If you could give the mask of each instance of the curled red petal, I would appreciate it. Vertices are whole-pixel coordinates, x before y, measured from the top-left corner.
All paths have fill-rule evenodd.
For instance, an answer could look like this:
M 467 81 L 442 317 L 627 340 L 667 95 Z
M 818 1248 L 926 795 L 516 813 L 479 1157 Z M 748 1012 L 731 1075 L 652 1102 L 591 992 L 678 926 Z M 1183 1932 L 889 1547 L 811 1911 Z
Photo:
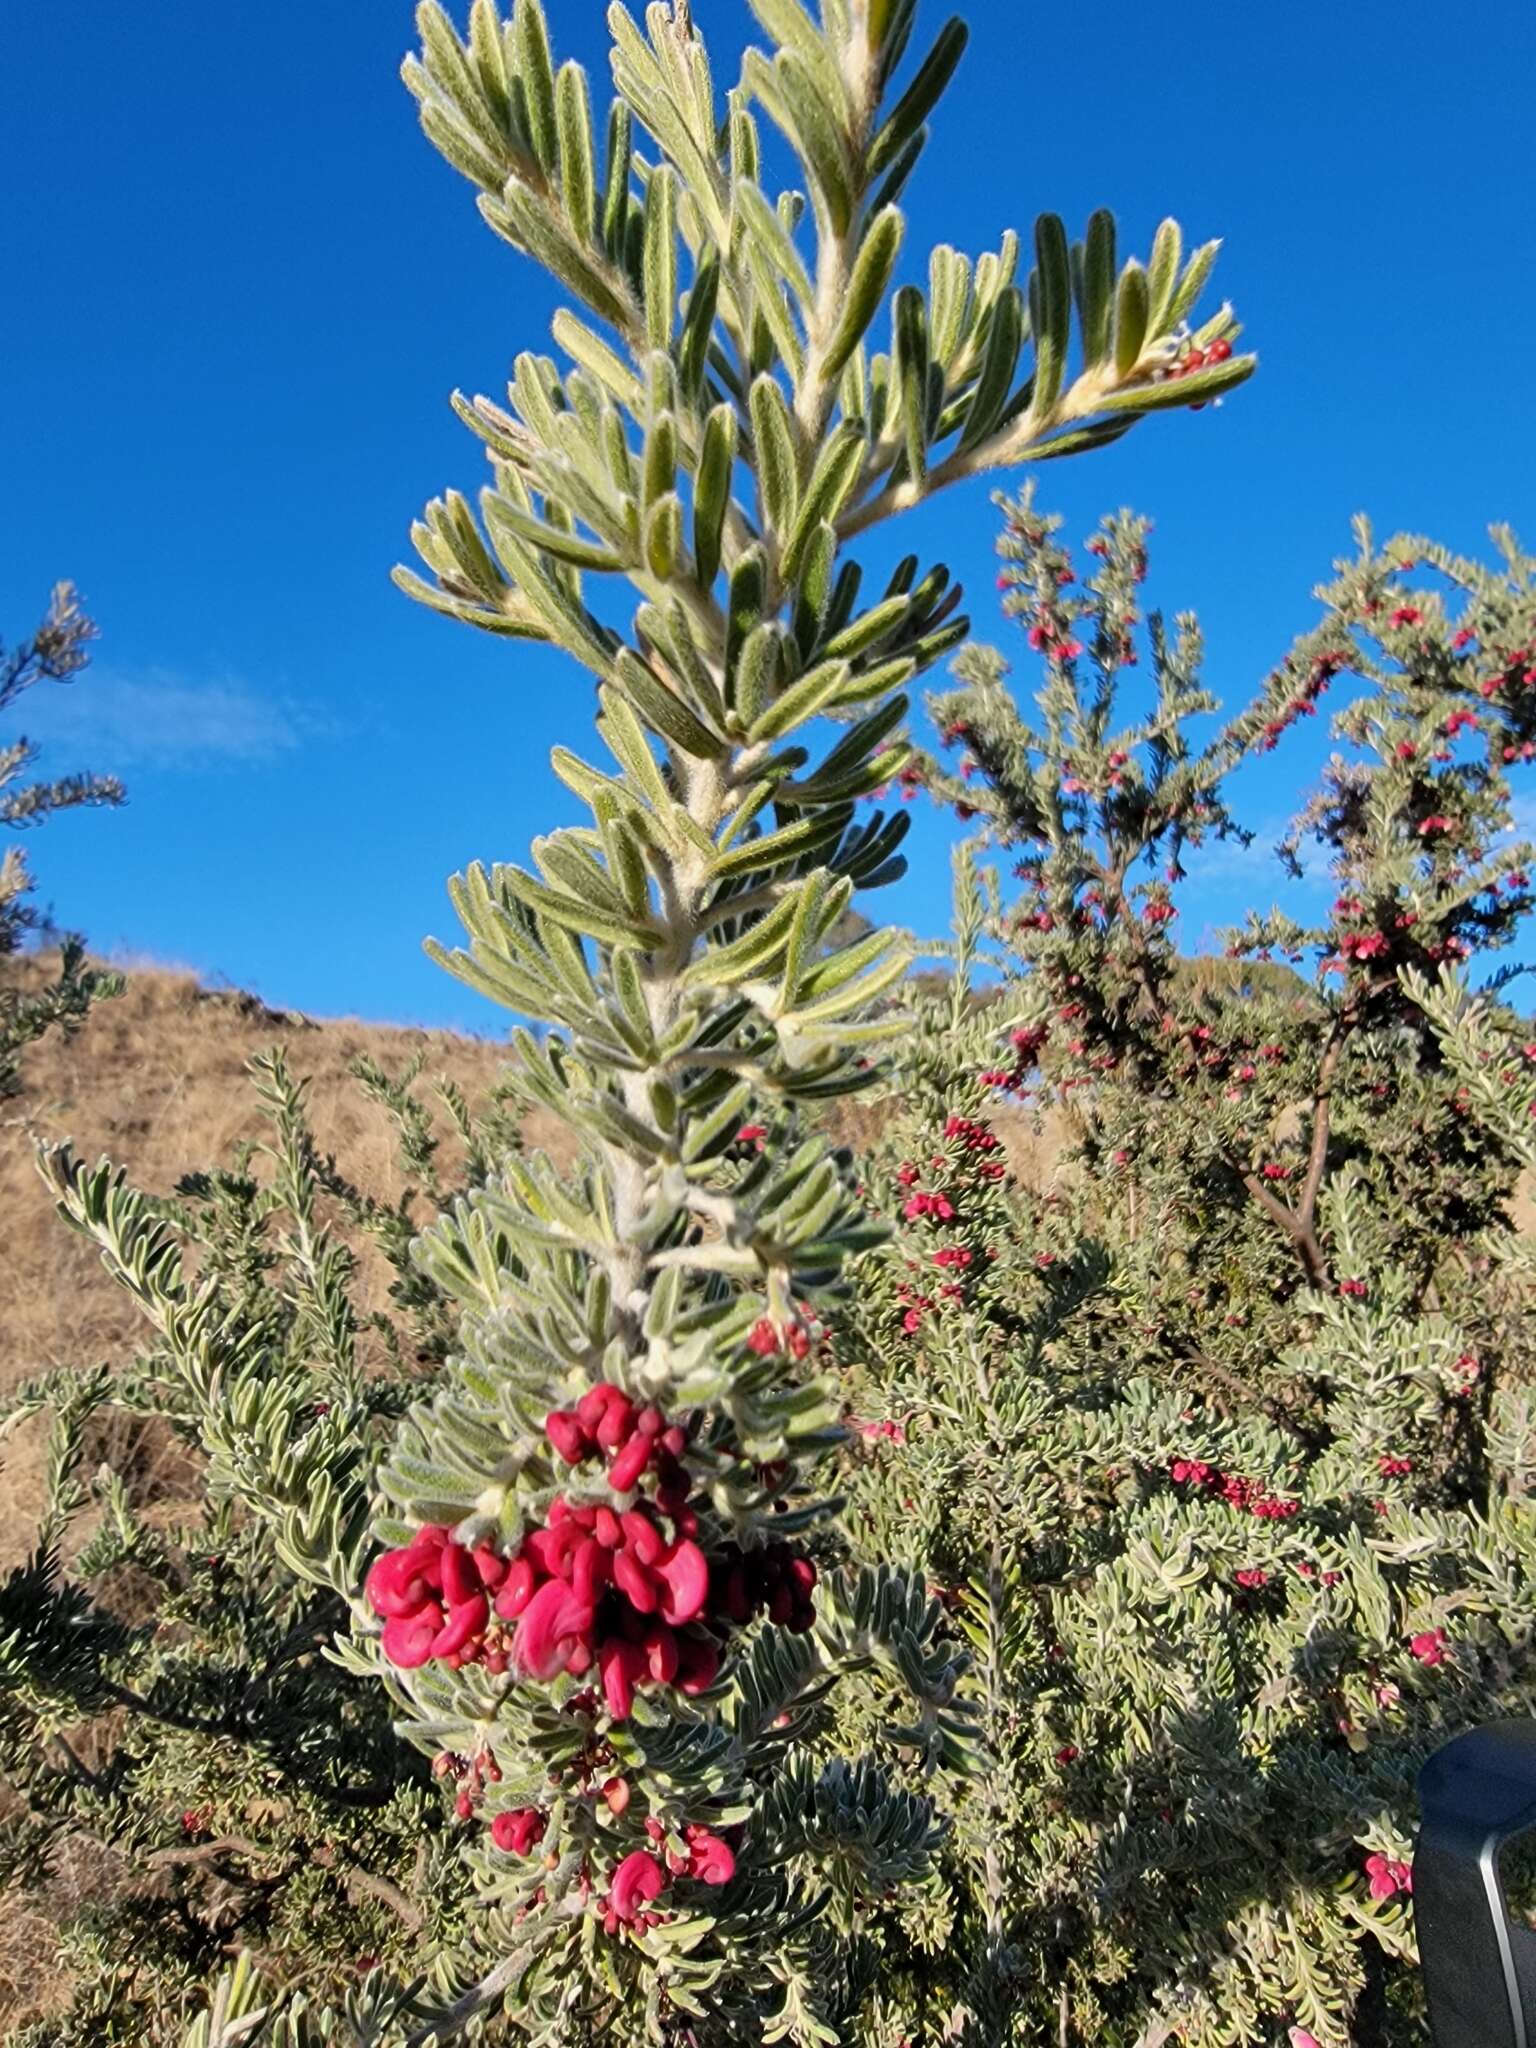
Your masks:
M 576 1596 L 593 1605 L 601 1590 L 610 1580 L 612 1573 L 612 1553 L 605 1549 L 595 1538 L 589 1536 L 583 1541 L 574 1554 L 571 1584 Z
M 614 1394 L 597 1426 L 595 1433 L 598 1444 L 604 1451 L 613 1451 L 626 1441 L 635 1427 L 635 1412 L 633 1404 L 625 1394 L 615 1388 Z
M 605 1699 L 614 1721 L 626 1721 L 633 1706 L 634 1686 L 645 1674 L 645 1657 L 639 1646 L 617 1638 L 609 1638 L 599 1646 L 597 1657 Z
M 479 1580 L 469 1555 L 460 1545 L 449 1544 L 441 1552 L 443 1594 L 448 1606 L 453 1609 L 481 1591 Z
M 591 1447 L 588 1435 L 577 1414 L 569 1411 L 555 1411 L 545 1418 L 545 1432 L 552 1446 L 564 1462 L 572 1466 L 580 1464 L 588 1455 Z
M 591 1628 L 594 1614 L 590 1604 L 580 1601 L 563 1581 L 550 1579 L 538 1589 L 519 1620 L 513 1644 L 514 1661 L 526 1677 L 546 1682 L 565 1668 L 571 1649 Z
M 417 1611 L 430 1598 L 430 1591 L 420 1571 L 420 1561 L 412 1549 L 401 1549 L 385 1553 L 375 1561 L 368 1574 L 365 1588 L 367 1596 L 375 1611 L 383 1618 L 403 1618 Z
M 589 1389 L 577 1402 L 576 1413 L 584 1428 L 595 1437 L 598 1427 L 611 1404 L 623 1399 L 622 1390 L 610 1383 L 600 1382 Z
M 655 1613 L 659 1602 L 660 1590 L 652 1573 L 625 1549 L 614 1553 L 612 1567 L 614 1583 L 634 1608 L 641 1614 Z
M 672 1546 L 655 1568 L 664 1588 L 659 1610 L 664 1621 L 678 1627 L 691 1621 L 703 1611 L 708 1597 L 709 1573 L 707 1560 L 697 1544 L 690 1539 L 685 1539 Z
M 488 1591 L 494 1591 L 503 1583 L 508 1571 L 508 1561 L 487 1544 L 481 1544 L 470 1554 L 481 1586 Z
M 597 1541 L 605 1548 L 610 1550 L 619 1548 L 623 1541 L 623 1529 L 618 1517 L 607 1506 L 600 1506 L 596 1512 L 593 1532 Z
M 497 1814 L 491 1824 L 491 1836 L 496 1848 L 525 1857 L 543 1837 L 547 1824 L 545 1815 L 538 1808 L 524 1808 Z
M 671 1628 L 663 1623 L 658 1624 L 648 1631 L 643 1646 L 649 1678 L 661 1683 L 671 1683 L 680 1667 L 677 1640 Z
M 666 1874 L 659 1860 L 648 1852 L 637 1849 L 625 1857 L 615 1869 L 609 1896 L 609 1909 L 620 1921 L 631 1922 L 643 1906 L 658 1897 L 666 1884 Z
M 666 1547 L 664 1538 L 647 1512 L 639 1507 L 626 1512 L 620 1517 L 625 1547 L 639 1563 L 649 1566 L 659 1559 Z
M 489 1616 L 489 1607 L 485 1594 L 478 1589 L 470 1598 L 453 1606 L 443 1627 L 432 1644 L 432 1655 L 442 1657 L 458 1654 L 473 1637 L 484 1633 Z
M 624 1493 L 636 1486 L 650 1464 L 654 1448 L 651 1440 L 637 1431 L 629 1436 L 610 1466 L 608 1475 L 609 1483 L 616 1492 Z
M 697 1880 L 710 1885 L 724 1885 L 735 1875 L 735 1857 L 728 1844 L 708 1830 L 691 1830 L 689 1841 L 689 1874 Z
M 433 1644 L 444 1623 L 443 1610 L 434 1602 L 429 1602 L 409 1617 L 395 1617 L 386 1622 L 381 1639 L 384 1655 L 399 1669 L 415 1669 L 427 1663 L 434 1653 Z
M 521 1615 L 531 1599 L 538 1583 L 538 1575 L 533 1562 L 522 1556 L 510 1562 L 495 1603 L 497 1614 L 506 1619 L 514 1619 Z

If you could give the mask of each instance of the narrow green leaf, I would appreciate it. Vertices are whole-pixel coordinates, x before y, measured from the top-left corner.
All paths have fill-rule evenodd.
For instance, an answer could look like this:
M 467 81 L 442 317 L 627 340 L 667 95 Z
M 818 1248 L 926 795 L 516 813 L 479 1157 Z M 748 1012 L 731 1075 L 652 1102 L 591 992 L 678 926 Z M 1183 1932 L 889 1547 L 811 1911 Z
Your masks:
M 581 66 L 573 60 L 563 65 L 558 75 L 556 92 L 561 190 L 566 215 L 577 234 L 585 241 L 593 241 L 596 233 L 596 179 L 589 95 L 586 76 Z
M 677 444 L 676 423 L 670 411 L 662 411 L 654 418 L 646 435 L 642 459 L 642 503 L 647 513 L 659 500 L 673 491 L 677 472 Z
M 762 620 L 766 605 L 767 585 L 767 567 L 762 548 L 755 546 L 744 551 L 731 573 L 728 608 L 727 673 L 733 671 L 741 648 L 747 636 Z
M 646 192 L 643 279 L 644 312 L 648 339 L 654 349 L 669 349 L 673 337 L 678 295 L 677 262 L 677 175 L 670 164 L 662 163 L 652 170 Z
M 722 880 L 735 875 L 760 873 L 815 850 L 840 834 L 843 824 L 833 812 L 795 821 L 761 837 L 747 841 L 721 854 L 713 864 L 713 877 Z
M 812 195 L 836 235 L 846 234 L 851 223 L 853 203 L 851 174 L 838 112 L 827 103 L 808 66 L 795 51 L 783 50 L 773 62 L 774 82 L 789 120 L 787 132 L 808 173 Z
M 1249 354 L 1191 372 L 1175 380 L 1131 386 L 1107 396 L 1098 402 L 1102 411 L 1134 414 L 1206 403 L 1245 382 L 1257 366 L 1258 356 Z
M 676 492 L 668 492 L 655 501 L 645 519 L 645 548 L 647 562 L 653 576 L 662 581 L 669 581 L 676 573 L 682 554 L 684 508 Z
M 620 262 L 625 249 L 631 200 L 629 179 L 632 145 L 632 113 L 624 100 L 615 100 L 610 111 L 607 146 L 606 178 L 602 223 L 602 244 L 611 262 Z
M 1005 288 L 993 309 L 979 375 L 958 444 L 959 451 L 968 451 L 988 439 L 1001 420 L 1013 387 L 1023 341 L 1024 309 L 1022 292 L 1015 285 Z
M 778 738 L 815 715 L 840 696 L 848 680 L 848 663 L 835 660 L 810 671 L 787 689 L 769 709 L 759 716 L 749 728 L 749 738 L 753 743 Z
M 746 637 L 732 672 L 732 702 L 737 724 L 747 732 L 765 712 L 772 701 L 778 685 L 783 654 L 783 629 L 776 621 L 757 625 Z
M 906 620 L 912 609 L 911 600 L 904 595 L 896 595 L 872 607 L 828 641 L 823 651 L 827 657 L 853 659 L 867 652 L 894 633 Z
M 573 359 L 585 369 L 631 413 L 640 414 L 645 408 L 645 392 L 641 380 L 613 349 L 567 308 L 562 307 L 555 313 L 552 323 L 553 338 Z
M 718 305 L 721 272 L 718 252 L 711 247 L 702 257 L 689 292 L 678 354 L 679 381 L 689 398 L 696 401 L 703 392 L 710 347 Z
M 1031 280 L 1031 322 L 1035 351 L 1033 412 L 1048 416 L 1055 405 L 1064 381 L 1071 330 L 1072 302 L 1069 254 L 1064 225 L 1058 215 L 1044 213 L 1036 221 L 1036 268 Z
M 546 172 L 553 171 L 557 163 L 558 140 L 555 83 L 547 25 L 540 0 L 517 0 L 513 29 L 518 77 L 525 93 L 528 134 L 538 161 Z
M 787 403 L 775 379 L 765 374 L 754 381 L 750 395 L 750 408 L 753 425 L 755 463 L 765 518 L 775 537 L 783 538 L 792 531 L 799 500 L 799 493 L 794 426 Z
M 506 69 L 505 54 L 495 0 L 473 0 L 469 21 L 469 49 L 481 88 L 498 124 L 510 135 L 511 113 L 509 82 Z
M 1108 357 L 1115 298 L 1116 226 L 1113 212 L 1099 208 L 1090 218 L 1082 256 L 1081 317 L 1085 365 L 1095 368 Z
M 1182 253 L 1182 234 L 1177 221 L 1168 217 L 1160 225 L 1155 235 L 1148 273 L 1149 297 L 1149 332 L 1156 336 L 1165 330 L 1178 276 Z
M 863 471 L 868 445 L 862 427 L 856 422 L 844 421 L 829 439 L 814 470 L 800 507 L 797 520 L 784 551 L 782 567 L 785 580 L 792 583 L 801 576 L 810 546 L 822 526 L 834 527 Z
M 712 759 L 721 752 L 722 740 L 708 730 L 676 693 L 628 648 L 621 650 L 615 665 L 616 677 L 637 713 L 656 734 L 695 758 Z
M 1170 304 L 1164 325 L 1165 329 L 1173 329 L 1186 319 L 1197 303 L 1216 261 L 1221 245 L 1218 239 L 1201 246 L 1192 256 Z
M 1116 295 L 1114 345 L 1116 375 L 1122 380 L 1131 374 L 1140 360 L 1148 329 L 1150 310 L 1149 282 L 1147 273 L 1136 259 L 1130 259 L 1122 273 Z
M 694 556 L 698 581 L 706 590 L 713 582 L 720 566 L 724 526 L 730 501 L 737 440 L 737 422 L 733 407 L 723 403 L 710 413 L 703 432 L 694 493 Z
M 830 381 L 839 375 L 863 340 L 880 309 L 894 273 L 904 237 L 904 220 L 898 209 L 889 206 L 874 216 L 863 238 L 855 263 L 838 325 L 821 366 L 823 376 Z
M 510 533 L 524 543 L 561 562 L 583 569 L 604 572 L 621 571 L 627 566 L 624 558 L 602 544 L 565 531 L 522 510 L 497 493 L 487 493 L 482 502 L 482 510 L 494 539 L 501 533 Z
M 889 166 L 927 120 L 951 80 L 968 41 L 968 28 L 958 16 L 946 23 L 913 80 L 876 137 L 867 157 L 870 175 L 876 175 Z
M 792 631 L 802 659 L 807 660 L 822 637 L 834 587 L 834 574 L 838 545 L 836 530 L 823 521 L 813 529 L 799 568 L 799 585 L 793 609 Z
M 921 485 L 927 473 L 929 339 L 923 293 L 914 286 L 903 286 L 896 294 L 894 313 L 893 372 L 899 397 L 909 476 L 914 483 Z

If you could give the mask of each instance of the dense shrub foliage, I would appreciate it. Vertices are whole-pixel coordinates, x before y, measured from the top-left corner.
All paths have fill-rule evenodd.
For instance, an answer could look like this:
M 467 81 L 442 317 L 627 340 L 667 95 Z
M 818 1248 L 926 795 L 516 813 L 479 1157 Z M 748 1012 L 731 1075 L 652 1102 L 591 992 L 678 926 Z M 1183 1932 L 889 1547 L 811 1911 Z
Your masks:
M 1529 849 L 1512 842 L 1510 772 L 1532 757 L 1536 587 L 1512 544 L 1489 570 L 1415 538 L 1362 545 L 1322 594 L 1323 613 L 1239 716 L 1214 726 L 1194 619 L 1144 616 L 1145 523 L 1113 518 L 1075 559 L 1027 498 L 1006 508 L 1004 587 L 1042 669 L 1032 704 L 1012 693 L 1001 657 L 973 648 L 931 709 L 958 768 L 926 775 L 1007 863 L 1010 887 L 984 894 L 963 866 L 961 982 L 925 1004 L 902 1104 L 868 1184 L 899 1236 L 865 1262 L 843 1346 L 859 1385 L 854 1526 L 868 1547 L 922 1564 L 970 1636 L 986 1767 L 956 1798 L 944 1885 L 895 2008 L 913 2039 L 959 2012 L 966 2040 L 1295 2044 L 1399 2041 L 1416 2013 L 1409 1887 L 1414 1772 L 1429 1748 L 1461 1725 L 1536 1705 L 1530 1242 L 1512 1215 L 1518 1174 L 1531 1163 L 1536 1051 L 1495 958 L 1529 905 Z M 1233 776 L 1327 694 L 1338 744 L 1280 857 L 1311 847 L 1326 909 L 1311 925 L 1256 912 L 1219 962 L 1197 970 L 1175 947 L 1187 855 L 1244 839 Z M 1045 1190 L 1015 1186 L 1003 1161 L 1009 1103 L 1047 1107 L 1068 1142 Z M 1008 977 L 989 1002 L 967 1002 L 963 982 L 990 942 Z

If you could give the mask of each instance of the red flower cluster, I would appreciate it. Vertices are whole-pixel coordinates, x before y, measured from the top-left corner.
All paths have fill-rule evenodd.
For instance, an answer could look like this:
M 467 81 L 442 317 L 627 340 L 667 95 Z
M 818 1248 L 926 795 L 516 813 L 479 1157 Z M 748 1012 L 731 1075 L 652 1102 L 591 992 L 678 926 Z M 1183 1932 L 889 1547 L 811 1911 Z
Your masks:
M 1420 1632 L 1412 1637 L 1408 1646 L 1410 1654 L 1425 1667 L 1434 1667 L 1447 1660 L 1449 1653 L 1445 1632 L 1441 1628 Z
M 941 1193 L 919 1192 L 911 1196 L 903 1208 L 903 1217 L 912 1222 L 929 1216 L 940 1221 L 952 1221 L 957 1213 L 948 1198 Z
M 687 1445 L 687 1432 L 679 1425 L 670 1425 L 655 1405 L 637 1410 L 632 1400 L 618 1387 L 601 1381 L 582 1396 L 574 1409 L 553 1412 L 545 1419 L 546 1436 L 564 1462 L 573 1467 L 600 1455 L 608 1460 L 608 1482 L 618 1494 L 631 1492 L 647 1472 L 654 1471 L 658 1479 L 657 1502 L 669 1514 L 683 1511 L 689 1489 L 686 1475 L 679 1461 Z
M 1410 1457 L 1382 1453 L 1378 1460 L 1378 1468 L 1383 1477 L 1405 1477 L 1413 1472 L 1413 1461 Z
M 963 1270 L 973 1263 L 974 1255 L 968 1248 L 961 1246 L 950 1246 L 942 1249 L 933 1255 L 933 1263 L 942 1268 L 955 1268 Z
M 1049 1025 L 1016 1028 L 1010 1035 L 1015 1057 L 1012 1068 L 998 1068 L 985 1071 L 978 1077 L 984 1085 L 1016 1093 L 1023 1089 L 1038 1062 L 1039 1055 L 1049 1037 Z
M 806 1358 L 813 1346 L 813 1333 L 801 1322 L 792 1322 L 782 1329 L 766 1316 L 757 1319 L 746 1339 L 747 1348 L 756 1354 L 765 1357 L 786 1354 L 798 1361 Z
M 686 1854 L 667 1852 L 665 1857 L 637 1848 L 616 1865 L 608 1894 L 596 1902 L 608 1934 L 616 1934 L 621 1925 L 634 1925 L 642 1931 L 658 1923 L 659 1917 L 646 1909 L 667 1887 L 673 1876 L 684 1876 L 712 1886 L 724 1885 L 735 1875 L 735 1857 L 728 1843 L 701 1826 L 691 1825 L 685 1830 Z M 661 1843 L 666 1833 L 659 1822 L 652 1818 L 645 1824 L 653 1842 Z
M 1412 1879 L 1410 1866 L 1400 1861 L 1387 1858 L 1384 1854 L 1376 1853 L 1366 1859 L 1365 1868 L 1368 1876 L 1370 1897 L 1381 1900 L 1390 1899 L 1399 1892 L 1412 1893 Z
M 1235 1583 L 1244 1590 L 1259 1590 L 1269 1583 L 1269 1574 L 1265 1569 L 1255 1567 L 1238 1570 L 1235 1575 Z
M 1217 1468 L 1201 1460 L 1175 1459 L 1169 1467 L 1170 1477 L 1175 1485 L 1187 1485 L 1201 1491 L 1217 1494 L 1231 1507 L 1262 1519 L 1283 1520 L 1293 1518 L 1299 1511 L 1299 1503 L 1278 1497 L 1268 1492 L 1261 1482 L 1231 1474 L 1224 1474 Z
M 950 1140 L 959 1139 L 966 1151 L 988 1153 L 1001 1149 L 1002 1141 L 985 1125 L 958 1115 L 952 1115 L 947 1120 L 944 1133 L 945 1138 Z
M 907 1335 L 914 1335 L 920 1330 L 925 1314 L 935 1307 L 934 1298 L 920 1292 L 909 1283 L 901 1283 L 897 1288 L 898 1297 L 905 1306 L 902 1321 L 902 1328 Z
M 1369 1292 L 1368 1282 L 1359 1278 L 1345 1278 L 1338 1283 L 1338 1291 L 1340 1295 L 1350 1298 L 1362 1299 L 1367 1297 Z
M 496 1814 L 491 1825 L 491 1838 L 499 1850 L 525 1858 L 543 1838 L 547 1825 L 547 1818 L 538 1808 L 523 1808 Z
M 509 1564 L 487 1545 L 471 1552 L 451 1543 L 447 1527 L 423 1527 L 410 1545 L 386 1553 L 373 1564 L 366 1583 L 367 1598 L 385 1623 L 381 1641 L 385 1656 L 399 1668 L 415 1668 L 440 1657 L 456 1668 L 466 1661 L 483 1661 L 496 1673 L 507 1669 L 508 1651 L 498 1632 L 491 1633 L 490 1596 L 506 1581 Z
M 1232 353 L 1232 343 L 1224 337 L 1216 340 L 1205 350 L 1191 346 L 1184 355 L 1162 372 L 1161 381 L 1177 381 L 1208 365 L 1213 365 L 1228 359 Z M 1202 409 L 1208 400 L 1193 401 L 1189 409 L 1196 410 Z
M 1303 715 L 1316 715 L 1317 700 L 1343 665 L 1341 657 L 1325 653 L 1315 657 L 1308 675 L 1301 683 L 1296 693 L 1283 706 L 1280 713 L 1266 722 L 1263 729 L 1263 736 L 1257 744 L 1257 751 L 1266 752 L 1274 749 L 1283 733 Z M 1284 669 L 1271 678 L 1272 685 L 1277 686 L 1289 677 Z
M 903 1425 L 893 1420 L 866 1421 L 850 1416 L 847 1420 L 848 1429 L 870 1441 L 888 1440 L 898 1444 L 905 1444 L 906 1432 Z

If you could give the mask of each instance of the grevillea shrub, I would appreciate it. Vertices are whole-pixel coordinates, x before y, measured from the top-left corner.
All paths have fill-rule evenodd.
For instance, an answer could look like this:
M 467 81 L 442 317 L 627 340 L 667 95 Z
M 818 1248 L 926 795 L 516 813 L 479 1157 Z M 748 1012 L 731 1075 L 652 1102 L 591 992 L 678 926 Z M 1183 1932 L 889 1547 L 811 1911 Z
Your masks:
M 292 1574 L 350 1595 L 353 1632 L 337 1655 L 441 1788 L 476 1896 L 461 1938 L 433 1950 L 417 2041 L 486 2027 L 548 2043 L 840 2041 L 858 2032 L 890 1933 L 932 1874 L 941 1832 L 930 1783 L 969 1756 L 959 1651 L 939 1605 L 883 1555 L 847 1566 L 821 1469 L 841 1441 L 824 1362 L 849 1263 L 884 1234 L 812 1113 L 877 1078 L 906 956 L 884 930 L 850 936 L 849 899 L 896 876 L 905 815 L 861 817 L 855 805 L 903 767 L 904 689 L 967 634 L 948 571 L 909 559 L 869 594 L 844 544 L 953 482 L 1117 438 L 1147 411 L 1202 403 L 1248 374 L 1227 309 L 1190 331 L 1215 245 L 1184 258 L 1176 226 L 1160 229 L 1149 265 L 1117 263 L 1112 219 L 1096 213 L 1077 252 L 1053 215 L 1036 223 L 1034 270 L 1017 282 L 1018 237 L 974 263 L 947 247 L 890 299 L 905 232 L 897 204 L 966 37 L 953 20 L 902 78 L 916 0 L 826 0 L 818 23 L 794 0 L 754 0 L 764 37 L 722 102 L 686 5 L 611 12 L 616 93 L 600 165 L 584 74 L 554 62 L 539 0 L 521 0 L 509 22 L 477 0 L 463 41 L 435 3 L 419 11 L 423 53 L 405 67 L 429 137 L 476 188 L 489 226 L 552 273 L 573 303 L 553 323 L 561 358 L 520 354 L 507 398 L 455 401 L 492 462 L 478 517 L 456 492 L 428 507 L 404 588 L 456 621 L 566 651 L 596 679 L 599 762 L 559 748 L 552 763 L 591 821 L 533 841 L 533 868 L 470 869 L 452 888 L 468 946 L 444 961 L 517 1014 L 515 1086 L 566 1122 L 581 1146 L 573 1169 L 510 1152 L 421 1239 L 419 1268 L 455 1305 L 453 1349 L 434 1396 L 412 1408 L 378 1470 L 372 1532 L 352 1513 L 357 1468 L 277 1504 L 259 1470 L 246 1486 Z M 56 1162 L 63 1200 L 148 1298 L 211 1403 L 256 1356 L 229 1352 L 213 1281 L 168 1304 L 104 1191 Z M 372 1989 L 341 2026 L 357 2041 L 405 2038 Z M 226 1983 L 202 2033 L 222 2037 L 252 1986 Z M 828 1701 L 846 1675 L 858 1731 L 834 1742 Z M 640 604 L 622 632 L 614 592 L 629 584 Z
M 931 710 L 957 764 L 924 772 L 1005 868 L 989 897 L 963 868 L 960 977 L 921 1007 L 898 1097 L 903 1113 L 867 1176 L 871 1203 L 898 1235 L 860 1265 L 857 1313 L 840 1336 L 857 1384 L 850 1523 L 859 1541 L 924 1569 L 971 1639 L 984 1769 L 952 1794 L 944 1882 L 889 1989 L 892 2025 L 916 2040 L 946 2014 L 974 2041 L 1321 2045 L 1400 2042 L 1421 2028 L 1408 1891 L 1416 1766 L 1455 1728 L 1536 1707 L 1536 1455 L 1529 1239 L 1516 1222 L 1517 1175 L 1533 1161 L 1536 1042 L 1506 999 L 1499 957 L 1529 905 L 1528 852 L 1511 837 L 1512 774 L 1536 752 L 1536 585 L 1511 542 L 1488 569 L 1415 538 L 1361 546 L 1322 593 L 1322 614 L 1238 717 L 1214 725 L 1194 618 L 1144 615 L 1146 525 L 1122 515 L 1073 556 L 1027 498 L 1006 507 L 1004 587 L 1043 670 L 1032 705 L 1012 693 L 1002 658 L 976 648 Z M 1280 853 L 1323 883 L 1314 925 L 1256 912 L 1218 962 L 1180 957 L 1187 852 L 1243 837 L 1233 772 L 1331 703 L 1337 746 Z M 1008 1171 L 1007 1133 L 1035 1111 L 1068 1137 L 1046 1185 L 1022 1186 Z M 972 1002 L 965 986 L 989 951 L 1005 979 Z

